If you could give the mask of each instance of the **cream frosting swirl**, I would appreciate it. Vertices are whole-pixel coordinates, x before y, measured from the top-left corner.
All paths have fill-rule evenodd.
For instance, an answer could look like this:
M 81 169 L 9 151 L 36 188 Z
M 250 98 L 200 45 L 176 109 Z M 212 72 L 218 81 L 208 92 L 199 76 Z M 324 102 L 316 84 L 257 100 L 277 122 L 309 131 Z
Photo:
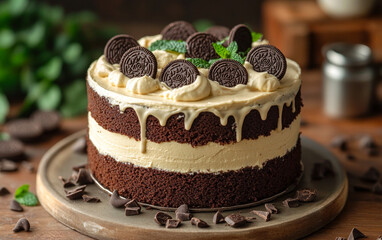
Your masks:
M 176 101 L 196 101 L 204 98 L 210 95 L 211 87 L 209 81 L 205 76 L 201 75 L 200 74 L 192 84 L 186 85 L 176 89 L 170 89 L 162 93 L 162 96 L 168 99 L 170 99 Z

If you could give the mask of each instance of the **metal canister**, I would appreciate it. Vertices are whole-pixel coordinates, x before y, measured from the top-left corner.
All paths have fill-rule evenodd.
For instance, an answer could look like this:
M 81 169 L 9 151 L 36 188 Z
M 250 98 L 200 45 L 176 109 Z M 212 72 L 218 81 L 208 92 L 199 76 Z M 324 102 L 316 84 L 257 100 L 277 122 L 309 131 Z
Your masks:
M 360 44 L 335 43 L 324 47 L 323 52 L 325 59 L 323 67 L 324 87 L 324 111 L 328 116 L 337 118 L 350 117 L 354 117 L 364 115 L 369 112 L 373 99 L 376 77 L 375 70 L 372 61 L 372 54 L 371 50 L 368 46 Z

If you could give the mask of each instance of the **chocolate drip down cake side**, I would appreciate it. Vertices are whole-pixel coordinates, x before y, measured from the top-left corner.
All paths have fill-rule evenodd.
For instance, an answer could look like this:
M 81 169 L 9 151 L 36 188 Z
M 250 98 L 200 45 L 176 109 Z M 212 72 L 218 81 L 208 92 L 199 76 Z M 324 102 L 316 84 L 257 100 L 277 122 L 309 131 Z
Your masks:
M 137 41 L 129 35 L 117 35 L 108 41 L 103 55 L 90 66 L 87 76 L 88 102 L 88 162 L 93 175 L 100 184 L 111 191 L 117 190 L 121 196 L 144 203 L 164 207 L 179 207 L 182 203 L 194 208 L 208 208 L 227 207 L 255 202 L 281 192 L 294 183 L 301 173 L 300 114 L 302 103 L 300 95 L 300 69 L 297 63 L 285 57 L 276 47 L 261 39 L 246 26 L 241 24 L 230 29 L 223 27 L 213 27 L 205 32 L 197 32 L 191 24 L 179 20 L 166 26 L 159 35 L 145 37 Z

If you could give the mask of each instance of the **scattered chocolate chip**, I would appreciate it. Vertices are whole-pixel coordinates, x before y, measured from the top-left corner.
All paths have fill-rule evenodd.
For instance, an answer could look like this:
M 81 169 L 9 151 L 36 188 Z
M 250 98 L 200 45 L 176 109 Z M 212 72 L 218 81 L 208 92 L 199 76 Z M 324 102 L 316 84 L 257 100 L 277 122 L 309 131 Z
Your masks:
M 362 183 L 357 183 L 353 186 L 355 191 L 366 191 L 371 192 L 372 190 L 372 186 Z
M 191 224 L 197 226 L 199 228 L 208 228 L 209 226 L 206 222 L 198 218 L 194 217 L 191 220 Z
M 335 240 L 348 240 L 346 238 L 340 237 L 336 237 Z
M 17 222 L 14 228 L 13 229 L 14 232 L 26 231 L 26 232 L 30 231 L 30 225 L 29 221 L 25 218 L 20 218 Z
M 16 120 L 10 121 L 6 126 L 6 128 L 9 134 L 13 137 L 22 140 L 28 141 L 36 139 L 43 135 L 43 129 L 40 124 L 32 120 L 28 119 L 18 119 Z
M 9 190 L 5 187 L 0 187 L 0 196 L 4 196 L 10 194 Z
M 214 214 L 213 219 L 213 223 L 216 224 L 223 223 L 225 222 L 224 217 L 220 211 L 218 211 Z
M 317 190 L 315 189 L 301 189 L 296 192 L 296 198 L 301 202 L 311 202 L 315 200 L 317 195 Z
M 173 218 L 169 215 L 163 212 L 157 212 L 155 216 L 154 215 L 154 220 L 157 224 L 162 225 L 166 225 L 166 223 L 168 219 L 172 219 Z
M 382 236 L 380 236 L 375 240 L 382 240 Z
M 17 163 L 14 162 L 10 160 L 6 159 L 0 159 L 0 172 L 13 172 L 18 170 L 18 167 Z
M 110 198 L 110 203 L 113 207 L 118 208 L 124 207 L 125 204 L 131 200 L 127 199 L 124 199 L 120 197 L 118 191 L 116 190 L 114 190 Z
M 266 221 L 266 222 L 270 220 L 271 216 L 271 215 L 272 214 L 267 211 L 252 210 L 251 213 L 252 213 L 258 216 Z
M 197 32 L 193 25 L 187 22 L 183 21 L 176 21 L 169 24 L 161 31 L 162 39 L 167 40 L 180 40 L 185 41 L 188 37 L 196 32 Z
M 106 58 L 110 64 L 115 64 L 120 63 L 120 61 L 124 53 L 128 50 L 134 47 L 139 46 L 138 42 L 132 37 L 128 35 L 124 34 L 120 34 L 122 35 L 117 35 L 111 38 L 107 43 L 104 49 L 104 54 Z
M 340 149 L 342 151 L 346 151 L 348 148 L 348 146 L 346 138 L 342 136 L 337 136 L 333 138 L 330 143 L 331 147 Z
M 148 210 L 152 210 L 154 208 L 150 206 L 145 206 L 145 209 Z
M 192 217 L 193 215 L 191 213 L 187 213 L 177 212 L 176 215 L 176 219 L 178 219 L 182 221 L 189 221 Z
M 74 182 L 77 184 L 81 185 L 94 183 L 93 179 L 92 178 L 88 169 L 80 168 L 77 175 L 74 179 Z
M 326 177 L 335 175 L 332 164 L 331 163 L 329 160 L 325 160 L 325 161 L 318 163 L 314 163 L 314 164 L 311 176 L 312 180 L 320 180 Z
M 74 189 L 70 190 L 69 191 L 65 190 L 66 196 L 68 198 L 71 200 L 74 200 L 82 198 L 82 194 L 83 195 L 85 191 L 86 185 L 81 185 L 83 186 L 80 186 Z
M 256 217 L 245 217 L 246 221 L 250 223 L 251 223 L 255 222 L 253 221 L 256 220 Z
M 181 222 L 180 220 L 176 219 L 167 219 L 165 227 L 168 228 L 176 228 L 180 226 Z
M 362 180 L 370 182 L 377 182 L 380 178 L 380 172 L 374 167 L 370 167 L 364 174 L 361 178 Z
M 371 149 L 369 148 L 376 148 L 377 146 L 377 145 L 371 136 L 367 135 L 365 136 L 363 136 L 359 141 L 359 145 L 360 147 L 365 149 L 367 148 Z
M 368 148 L 367 150 L 366 148 L 367 155 L 370 156 L 378 156 L 379 154 L 379 150 L 375 148 Z
M 190 62 L 186 60 L 178 59 L 180 60 L 175 60 L 166 65 L 162 71 L 159 78 L 160 81 L 165 83 L 168 87 L 173 88 L 179 88 L 183 86 L 188 85 L 194 82 L 199 74 L 199 72 L 197 68 Z
M 300 206 L 300 203 L 298 199 L 296 198 L 288 198 L 286 199 L 282 202 L 284 206 L 291 208 L 295 208 Z
M 194 58 L 200 58 L 205 60 L 208 61 L 212 59 L 216 59 L 220 57 L 219 56 L 216 52 L 212 44 L 218 41 L 218 39 L 212 35 L 211 34 L 198 32 L 193 34 L 187 38 L 187 57 Z
M 252 41 L 252 36 L 251 31 L 246 25 L 242 24 L 238 24 L 233 28 L 232 29 L 229 34 L 228 44 L 229 44 L 234 41 L 236 41 L 238 45 L 238 52 L 246 52 L 250 47 L 251 49 Z
M 22 163 L 22 167 L 28 171 L 28 172 L 33 173 L 35 172 L 35 170 L 34 166 L 31 162 L 27 161 L 23 161 Z
M 346 157 L 347 160 L 352 161 L 356 160 L 356 157 L 355 156 L 351 154 L 347 154 Z
M 270 203 L 266 203 L 265 206 L 265 208 L 269 213 L 274 214 L 278 214 L 279 210 L 273 205 L 275 204 Z
M 17 201 L 13 199 L 14 200 L 11 200 L 10 206 L 10 210 L 18 212 L 22 212 L 23 210 L 22 206 Z
M 74 171 L 79 172 L 80 169 L 87 169 L 88 165 L 86 162 L 85 164 L 77 165 L 78 166 L 73 166 L 72 169 Z
M 267 72 L 277 77 L 280 81 L 285 74 L 287 66 L 286 59 L 282 52 L 277 48 L 271 45 L 259 45 L 259 46 L 252 48 L 248 54 L 246 59 L 253 67 L 256 72 Z
M 217 38 L 219 41 L 222 40 L 228 36 L 229 36 L 230 30 L 230 29 L 224 26 L 213 26 L 209 28 L 208 28 L 205 32 L 210 34 Z
M 363 238 L 366 238 L 366 236 L 361 232 L 357 229 L 355 228 L 353 228 L 349 235 L 347 239 L 350 240 L 355 240 Z
M 179 206 L 175 211 L 176 214 L 178 212 L 183 213 L 189 213 L 189 208 L 187 204 L 183 204 Z
M 73 151 L 77 153 L 86 153 L 87 151 L 87 147 L 86 138 L 84 137 L 80 137 L 82 138 L 77 139 L 73 145 L 72 146 Z
M 31 119 L 32 119 L 38 123 L 42 128 L 45 131 L 50 132 L 58 129 L 60 125 L 61 117 L 59 113 L 55 111 L 37 111 L 32 114 Z
M 379 195 L 382 195 L 382 184 L 379 182 L 378 182 L 374 184 L 372 188 L 372 192 Z
M 122 57 L 120 63 L 120 68 L 122 73 L 129 78 L 142 77 L 146 75 L 155 78 L 157 73 L 157 61 L 153 53 L 147 49 L 143 47 L 138 46 L 130 49 L 125 52 Z
M 94 197 L 87 195 L 83 194 L 85 195 L 82 195 L 82 198 L 84 202 L 88 202 L 95 203 L 101 202 L 101 201 L 98 197 Z
M 124 205 L 124 206 L 128 208 L 134 208 L 136 207 L 141 208 L 141 207 L 138 202 L 134 199 L 133 199 L 129 201 Z
M 17 159 L 23 156 L 25 151 L 25 149 L 24 145 L 21 141 L 13 139 L 9 140 L 3 141 L 1 139 L 0 144 L 0 158 Z
M 139 215 L 141 212 L 141 208 L 139 207 L 126 207 L 125 210 L 125 215 L 128 216 Z
M 242 64 L 235 60 L 229 59 L 222 59 L 212 64 L 208 72 L 208 78 L 219 83 L 221 85 L 228 87 L 234 87 L 239 84 L 247 85 L 248 79 L 248 75 L 247 71 Z
M 231 214 L 225 217 L 225 222 L 230 226 L 235 228 L 238 227 L 244 226 L 247 222 L 245 217 L 239 214 Z

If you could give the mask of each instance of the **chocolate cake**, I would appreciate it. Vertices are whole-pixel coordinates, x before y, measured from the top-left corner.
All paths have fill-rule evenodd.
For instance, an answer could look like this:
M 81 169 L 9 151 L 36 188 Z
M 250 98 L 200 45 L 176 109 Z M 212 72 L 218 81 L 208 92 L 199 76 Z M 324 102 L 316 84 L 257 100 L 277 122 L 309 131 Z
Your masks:
M 206 208 L 227 207 L 254 202 L 274 195 L 281 192 L 294 183 L 301 173 L 300 112 L 302 105 L 300 93 L 300 69 L 297 63 L 284 57 L 280 50 L 261 39 L 242 23 L 228 31 L 224 26 L 198 33 L 190 23 L 179 21 L 167 25 L 159 35 L 146 37 L 137 41 L 129 35 L 119 35 L 112 38 L 106 45 L 104 54 L 90 66 L 87 76 L 88 106 L 88 164 L 93 175 L 100 184 L 111 191 L 117 190 L 121 196 L 143 203 L 164 207 L 178 207 L 184 203 L 193 208 Z

